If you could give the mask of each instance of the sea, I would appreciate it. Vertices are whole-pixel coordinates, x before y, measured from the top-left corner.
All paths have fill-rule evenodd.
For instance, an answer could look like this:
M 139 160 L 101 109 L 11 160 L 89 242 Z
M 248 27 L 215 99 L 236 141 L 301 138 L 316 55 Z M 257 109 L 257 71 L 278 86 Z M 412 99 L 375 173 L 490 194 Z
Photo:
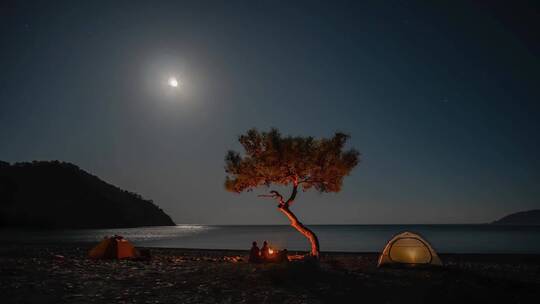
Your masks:
M 319 237 L 321 251 L 334 252 L 380 252 L 387 242 L 396 234 L 406 231 L 417 233 L 423 237 L 440 253 L 515 253 L 540 254 L 540 226 L 505 226 L 480 224 L 478 225 L 313 225 L 309 226 Z M 50 231 L 11 229 L 0 229 L 0 242 L 47 243 L 67 243 L 98 242 L 106 236 L 121 235 L 133 242 L 136 246 L 174 248 L 223 249 L 249 249 L 252 241 L 262 242 L 266 240 L 275 248 L 293 250 L 309 250 L 310 246 L 307 240 L 292 227 L 285 225 L 207 225 L 185 224 L 184 225 L 119 229 L 54 230 Z

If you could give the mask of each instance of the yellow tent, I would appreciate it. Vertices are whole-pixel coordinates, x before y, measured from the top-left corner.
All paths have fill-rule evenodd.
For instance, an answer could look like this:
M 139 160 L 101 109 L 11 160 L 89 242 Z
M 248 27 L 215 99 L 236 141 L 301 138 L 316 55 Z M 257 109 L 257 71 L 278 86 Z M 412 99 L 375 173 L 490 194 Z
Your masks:
M 393 237 L 384 248 L 378 260 L 378 267 L 385 265 L 436 265 L 441 266 L 442 262 L 433 248 L 424 238 L 417 234 L 409 232 L 403 232 Z
M 115 236 L 111 237 L 107 237 L 96 246 L 89 251 L 89 257 L 99 259 L 117 259 L 134 258 L 139 256 L 138 250 L 127 240 L 120 236 Z

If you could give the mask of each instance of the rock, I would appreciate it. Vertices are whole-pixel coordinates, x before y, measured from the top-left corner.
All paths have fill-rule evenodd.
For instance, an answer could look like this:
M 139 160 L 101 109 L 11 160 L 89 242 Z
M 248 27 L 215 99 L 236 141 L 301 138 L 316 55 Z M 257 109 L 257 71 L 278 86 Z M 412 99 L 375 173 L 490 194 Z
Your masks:
M 54 260 L 59 261 L 64 261 L 65 259 L 66 258 L 62 255 L 54 254 L 56 255 L 53 255 Z

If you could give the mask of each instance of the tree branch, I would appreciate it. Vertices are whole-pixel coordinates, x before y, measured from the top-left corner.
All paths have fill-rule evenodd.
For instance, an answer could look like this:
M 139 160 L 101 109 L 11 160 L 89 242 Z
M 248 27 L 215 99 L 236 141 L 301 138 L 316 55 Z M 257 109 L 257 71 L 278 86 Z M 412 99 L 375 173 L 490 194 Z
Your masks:
M 270 194 L 262 195 L 257 195 L 260 197 L 266 197 L 275 199 L 279 201 L 280 206 L 285 204 L 283 197 L 278 191 L 273 190 L 269 192 L 271 193 Z
M 286 206 L 291 206 L 294 201 L 296 197 L 298 190 L 298 183 L 299 185 L 298 179 L 299 178 L 295 177 L 293 189 L 291 195 L 287 201 L 285 203 Z

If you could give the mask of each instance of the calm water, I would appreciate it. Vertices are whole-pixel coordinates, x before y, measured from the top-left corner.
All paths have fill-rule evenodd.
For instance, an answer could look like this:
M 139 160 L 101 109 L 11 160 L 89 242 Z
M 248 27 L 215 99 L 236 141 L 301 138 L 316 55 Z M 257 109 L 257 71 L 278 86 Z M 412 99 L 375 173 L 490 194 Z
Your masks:
M 503 226 L 481 225 L 312 225 L 311 227 L 319 236 L 322 251 L 373 252 L 380 251 L 391 237 L 398 232 L 409 231 L 420 233 L 441 253 L 540 253 L 540 226 Z M 290 250 L 307 250 L 309 245 L 306 239 L 289 226 L 226 226 L 204 225 L 179 225 L 171 227 L 153 227 L 122 229 L 92 230 L 40 231 L 18 230 L 0 230 L 0 241 L 10 240 L 41 243 L 56 242 L 77 242 L 98 241 L 107 235 L 120 234 L 128 238 L 137 246 L 218 249 L 248 249 L 252 240 L 262 241 L 267 239 L 275 248 L 286 248 Z

